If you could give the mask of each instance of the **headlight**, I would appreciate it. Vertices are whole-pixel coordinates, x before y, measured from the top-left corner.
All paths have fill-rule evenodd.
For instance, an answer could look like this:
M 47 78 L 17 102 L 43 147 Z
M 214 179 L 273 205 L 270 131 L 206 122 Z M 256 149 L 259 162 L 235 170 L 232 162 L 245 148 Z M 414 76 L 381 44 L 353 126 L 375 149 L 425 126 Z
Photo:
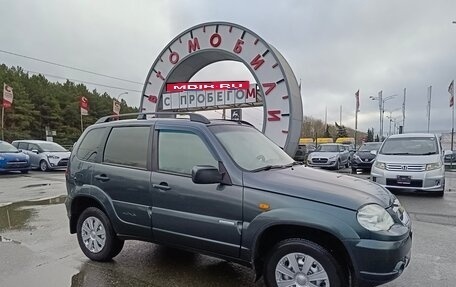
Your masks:
M 337 155 L 333 155 L 335 156 L 329 157 L 330 160 L 337 158 Z
M 51 155 L 46 156 L 49 158 L 47 159 L 59 159 L 59 157 L 57 156 Z
M 390 229 L 394 225 L 394 221 L 390 214 L 382 207 L 376 204 L 369 204 L 359 209 L 357 215 L 357 219 L 360 225 L 367 229 L 371 231 L 386 231 Z
M 358 155 L 354 154 L 353 158 L 356 160 L 362 161 L 361 160 L 361 159 Z
M 386 169 L 386 164 L 382 162 L 376 161 L 374 162 L 374 166 L 380 169 Z
M 435 163 L 431 163 L 426 165 L 426 170 L 430 171 L 429 170 L 439 169 L 442 165 L 442 163 L 441 162 L 437 162 Z

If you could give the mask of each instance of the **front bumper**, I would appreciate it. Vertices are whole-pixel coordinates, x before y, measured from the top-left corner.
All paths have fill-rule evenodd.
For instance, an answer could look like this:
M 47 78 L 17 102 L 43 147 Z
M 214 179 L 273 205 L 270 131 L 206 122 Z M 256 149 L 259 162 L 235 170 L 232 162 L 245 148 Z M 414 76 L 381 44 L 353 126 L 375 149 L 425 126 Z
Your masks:
M 47 161 L 48 161 L 48 165 L 49 169 L 63 169 L 67 167 L 68 163 L 68 158 L 58 158 L 56 159 L 52 158 L 48 158 Z
M 352 159 L 351 163 L 351 167 L 353 168 L 362 169 L 371 169 L 373 164 L 374 160 L 370 160 L 366 162 L 367 161 L 363 161 Z
M 410 230 L 408 234 L 404 239 L 396 241 L 384 241 L 363 239 L 350 241 L 345 242 L 347 243 L 353 257 L 358 286 L 377 286 L 393 280 L 400 276 L 409 263 L 411 258 L 412 234 Z
M 380 169 L 372 165 L 371 174 L 371 180 L 387 188 L 392 189 L 405 189 L 410 190 L 433 191 L 443 191 L 445 181 L 444 166 L 438 169 L 427 171 L 414 172 L 400 171 L 391 171 Z M 397 176 L 410 176 L 411 180 L 412 180 L 411 184 L 399 184 L 396 182 Z
M 334 158 L 336 159 L 328 159 L 327 162 L 314 162 L 310 159 L 307 160 L 307 165 L 311 167 L 317 167 L 332 168 L 336 167 L 338 160 L 338 158 Z

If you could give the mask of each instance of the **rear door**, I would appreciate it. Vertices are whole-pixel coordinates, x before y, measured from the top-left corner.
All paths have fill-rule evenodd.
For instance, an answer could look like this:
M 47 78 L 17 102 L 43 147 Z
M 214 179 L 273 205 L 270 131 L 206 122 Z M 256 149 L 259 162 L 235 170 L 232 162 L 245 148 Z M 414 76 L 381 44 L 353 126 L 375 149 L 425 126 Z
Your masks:
M 158 127 L 155 133 L 156 159 L 152 175 L 153 193 L 154 200 L 153 209 L 153 231 L 155 239 L 161 242 L 189 247 L 234 257 L 239 257 L 242 225 L 242 196 L 243 190 L 241 186 L 214 184 L 194 184 L 191 177 L 191 169 L 197 165 L 207 165 L 219 167 L 219 158 L 207 138 L 199 130 L 184 129 L 176 127 Z
M 151 127 L 147 125 L 140 126 L 123 126 L 113 127 L 110 131 L 105 144 L 101 163 L 95 164 L 92 181 L 92 184 L 97 187 L 110 199 L 117 217 L 123 224 L 116 230 L 120 233 L 143 238 L 150 238 L 151 234 L 151 212 L 152 198 L 150 188 L 150 161 Z

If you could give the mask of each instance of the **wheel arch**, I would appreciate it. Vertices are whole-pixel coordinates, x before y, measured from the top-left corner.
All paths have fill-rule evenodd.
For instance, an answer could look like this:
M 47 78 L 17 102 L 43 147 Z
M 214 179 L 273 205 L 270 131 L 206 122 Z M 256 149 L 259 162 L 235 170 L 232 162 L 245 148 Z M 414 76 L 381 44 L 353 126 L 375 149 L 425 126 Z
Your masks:
M 99 200 L 94 197 L 87 194 L 85 194 L 76 197 L 72 199 L 71 206 L 70 229 L 70 233 L 72 234 L 76 233 L 77 225 L 78 220 L 83 211 L 90 207 L 94 207 L 98 208 L 102 211 L 107 215 L 108 215 L 104 206 Z
M 294 223 L 285 223 L 279 223 L 269 226 L 262 231 L 258 236 L 252 251 L 252 265 L 255 271 L 257 281 L 263 274 L 263 270 L 265 265 L 265 261 L 272 247 L 281 241 L 292 238 L 300 238 L 308 240 L 320 245 L 333 255 L 336 260 L 345 273 L 347 281 L 349 280 L 355 269 L 349 252 L 341 239 L 333 233 L 325 229 L 314 226 L 310 226 Z

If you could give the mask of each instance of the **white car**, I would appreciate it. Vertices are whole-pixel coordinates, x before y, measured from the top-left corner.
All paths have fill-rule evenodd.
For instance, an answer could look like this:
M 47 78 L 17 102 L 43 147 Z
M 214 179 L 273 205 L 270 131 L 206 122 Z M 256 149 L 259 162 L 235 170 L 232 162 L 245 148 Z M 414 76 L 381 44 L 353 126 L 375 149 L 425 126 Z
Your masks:
M 337 170 L 343 166 L 348 167 L 350 162 L 349 160 L 350 156 L 349 150 L 344 145 L 340 144 L 320 144 L 317 149 L 308 156 L 307 161 L 307 165 L 311 167 L 319 167 L 336 169 Z
M 404 134 L 392 135 L 385 140 L 377 154 L 371 170 L 371 179 L 383 186 L 390 189 L 400 189 L 435 192 L 438 196 L 443 196 L 445 187 L 445 176 L 443 160 L 443 151 L 438 137 L 434 134 L 416 133 L 414 134 Z
M 38 168 L 42 171 L 46 171 L 54 169 L 65 169 L 67 166 L 69 158 L 71 152 L 56 143 L 47 141 L 37 140 L 17 140 L 12 142 L 13 145 L 24 153 L 30 156 L 31 168 Z

